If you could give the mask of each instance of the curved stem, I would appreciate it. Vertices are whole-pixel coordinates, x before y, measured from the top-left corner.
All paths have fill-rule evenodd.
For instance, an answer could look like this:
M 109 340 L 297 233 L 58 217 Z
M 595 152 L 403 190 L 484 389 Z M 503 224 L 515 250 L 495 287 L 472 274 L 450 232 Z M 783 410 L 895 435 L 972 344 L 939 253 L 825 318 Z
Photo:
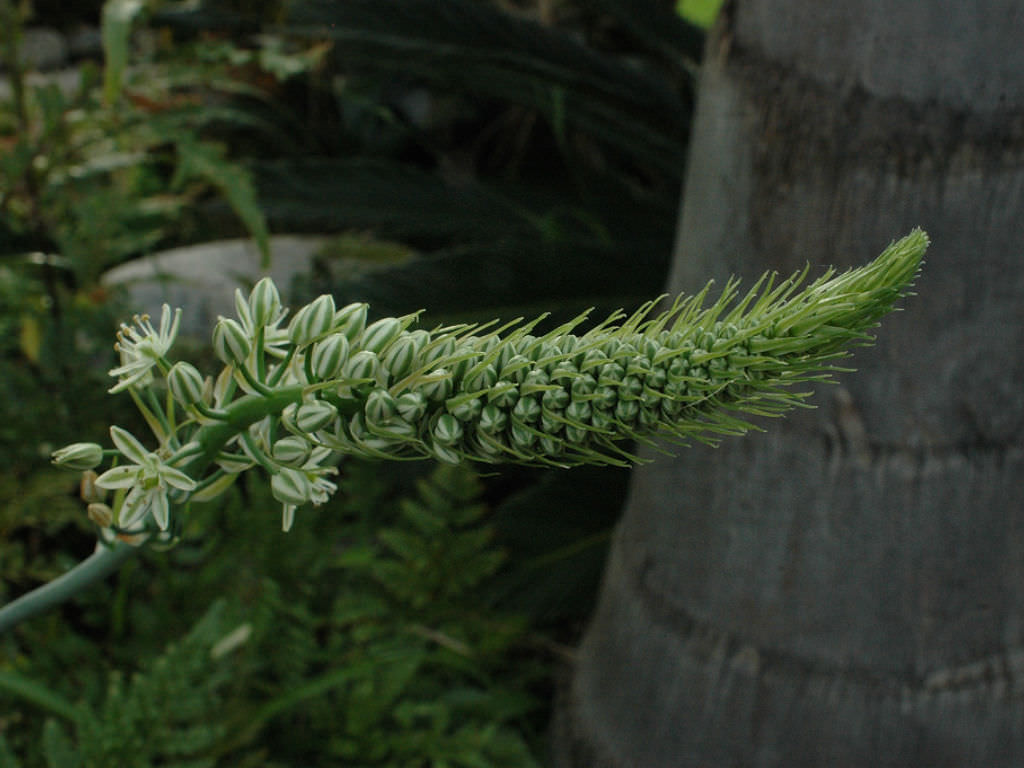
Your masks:
M 111 548 L 99 543 L 93 554 L 61 576 L 0 607 L 0 635 L 19 623 L 59 604 L 111 573 L 139 551 L 139 547 L 118 543 Z M 213 460 L 230 437 L 267 415 L 281 411 L 288 403 L 301 401 L 303 388 L 298 386 L 277 390 L 268 397 L 254 395 L 241 398 L 226 409 L 223 422 L 205 426 L 195 435 L 201 449 L 183 468 L 191 474 L 200 475 Z
M 111 548 L 97 542 L 96 550 L 87 558 L 59 577 L 35 589 L 0 608 L 0 635 L 9 630 L 22 621 L 57 605 L 73 596 L 88 586 L 112 573 L 123 563 L 139 551 L 137 547 L 119 543 Z

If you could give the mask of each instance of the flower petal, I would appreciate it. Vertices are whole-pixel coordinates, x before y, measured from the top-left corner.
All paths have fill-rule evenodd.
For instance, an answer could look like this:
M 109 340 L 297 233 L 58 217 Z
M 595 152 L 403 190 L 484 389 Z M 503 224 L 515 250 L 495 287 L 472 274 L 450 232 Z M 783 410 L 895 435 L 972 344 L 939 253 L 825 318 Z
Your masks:
M 197 482 L 195 481 L 182 471 L 168 465 L 162 465 L 159 469 L 159 476 L 169 485 L 175 488 L 186 491 L 191 491 L 197 486 Z
M 111 437 L 115 445 L 123 455 L 138 464 L 143 464 L 149 454 L 142 444 L 130 433 L 119 427 L 113 425 L 110 429 Z
M 102 488 L 109 489 L 129 488 L 136 485 L 138 481 L 139 467 L 136 465 L 123 465 L 107 470 L 96 478 L 95 484 Z
M 129 492 L 123 503 L 118 515 L 118 525 L 122 528 L 129 529 L 144 518 L 150 507 L 150 494 L 141 490 L 138 486 Z
M 169 523 L 169 517 L 170 513 L 168 499 L 166 493 L 156 492 L 151 495 L 151 508 L 154 519 L 161 530 L 167 530 Z
M 294 521 L 296 506 L 292 504 L 284 504 L 283 507 L 282 528 L 283 532 L 288 532 L 292 526 Z

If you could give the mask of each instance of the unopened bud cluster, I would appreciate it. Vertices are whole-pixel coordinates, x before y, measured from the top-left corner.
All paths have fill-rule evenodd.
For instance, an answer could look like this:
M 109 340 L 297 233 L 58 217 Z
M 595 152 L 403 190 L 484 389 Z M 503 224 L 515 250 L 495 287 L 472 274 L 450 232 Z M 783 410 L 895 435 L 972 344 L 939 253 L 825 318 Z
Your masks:
M 657 313 L 654 301 L 629 316 L 617 314 L 583 332 L 586 315 L 545 333 L 537 330 L 542 320 L 503 326 L 452 326 L 429 331 L 415 327 L 416 315 L 370 321 L 366 303 L 338 308 L 327 294 L 296 310 L 288 323 L 275 285 L 262 279 L 247 296 L 236 292 L 236 318 L 219 318 L 212 335 L 213 350 L 226 367 L 214 380 L 189 364 L 165 359 L 177 325 L 166 308 L 159 333 L 147 322 L 130 336 L 138 354 L 123 345 L 117 389 L 160 386 L 152 372 L 158 369 L 181 414 L 147 412 L 160 446 L 150 452 L 119 428 L 113 435 L 120 453 L 138 466 L 110 470 L 95 480 L 102 487 L 130 489 L 132 522 L 139 522 L 141 504 L 160 529 L 169 527 L 168 506 L 219 494 L 237 473 L 258 465 L 271 474 L 271 492 L 283 504 L 286 530 L 300 505 L 325 501 L 336 488 L 329 478 L 340 455 L 557 465 L 629 463 L 637 459 L 627 451 L 628 441 L 662 438 L 683 441 L 742 433 L 751 426 L 736 414 L 776 415 L 800 403 L 806 393 L 792 391 L 792 384 L 825 378 L 849 344 L 859 342 L 906 290 L 917 272 L 928 238 L 917 230 L 867 266 L 836 276 L 831 272 L 801 289 L 803 274 L 777 284 L 767 275 L 741 298 L 731 282 L 716 302 L 703 307 L 707 290 Z M 59 451 L 54 460 L 74 468 L 91 469 L 101 460 L 101 447 L 82 443 Z M 123 531 L 125 512 L 115 504 L 110 514 L 96 507 L 89 515 Z

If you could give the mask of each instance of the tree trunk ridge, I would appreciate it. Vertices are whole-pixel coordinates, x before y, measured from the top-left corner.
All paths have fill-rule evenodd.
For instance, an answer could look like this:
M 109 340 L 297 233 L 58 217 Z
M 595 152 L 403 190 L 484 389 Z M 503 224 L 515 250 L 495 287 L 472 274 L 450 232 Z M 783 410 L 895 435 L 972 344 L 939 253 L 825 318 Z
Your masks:
M 615 536 L 600 599 L 556 723 L 557 764 L 579 768 L 767 766 L 1019 767 L 1024 761 L 1024 365 L 1024 45 L 1024 4 L 1002 0 L 960 4 L 940 0 L 895 4 L 874 0 L 829 4 L 806 0 L 741 0 L 728 4 L 705 53 L 670 292 L 695 291 L 710 277 L 757 276 L 767 267 L 786 275 L 806 265 L 858 265 L 916 224 L 925 227 L 933 241 L 916 294 L 882 324 L 875 347 L 858 350 L 838 386 L 818 388 L 814 409 L 762 422 L 767 431 L 655 461 L 635 471 L 627 508 Z

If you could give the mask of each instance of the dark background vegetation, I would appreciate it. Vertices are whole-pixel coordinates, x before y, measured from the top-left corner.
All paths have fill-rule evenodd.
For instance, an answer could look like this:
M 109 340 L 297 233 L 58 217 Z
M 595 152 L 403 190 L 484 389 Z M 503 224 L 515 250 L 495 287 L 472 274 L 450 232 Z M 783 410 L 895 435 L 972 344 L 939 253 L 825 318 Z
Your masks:
M 0 106 L 0 545 L 0 602 L 6 602 L 68 569 L 95 545 L 74 477 L 48 467 L 48 451 L 69 441 L 102 440 L 110 422 L 135 427 L 127 398 L 106 396 L 114 330 L 131 309 L 102 279 L 106 269 L 164 248 L 228 237 L 303 232 L 340 236 L 289 289 L 296 304 L 328 290 L 340 301 L 369 301 L 377 316 L 426 309 L 425 324 L 552 313 L 552 319 L 634 306 L 660 293 L 671 250 L 703 29 L 659 0 L 488 1 L 480 0 L 370 0 L 173 4 L 1 2 L 0 47 L 12 93 Z M 226 503 L 195 511 L 178 548 L 143 554 L 104 584 L 0 638 L 0 766 L 526 766 L 544 764 L 550 698 L 591 607 L 610 532 L 626 489 L 627 473 L 609 469 L 545 472 L 507 468 L 480 477 L 467 468 L 344 463 L 336 500 L 301 514 L 290 535 L 280 534 L 277 506 L 257 478 L 236 489 Z M 22 30 L 42 23 L 65 31 L 103 24 L 104 56 L 76 62 L 79 83 L 69 90 L 31 79 L 16 55 Z

